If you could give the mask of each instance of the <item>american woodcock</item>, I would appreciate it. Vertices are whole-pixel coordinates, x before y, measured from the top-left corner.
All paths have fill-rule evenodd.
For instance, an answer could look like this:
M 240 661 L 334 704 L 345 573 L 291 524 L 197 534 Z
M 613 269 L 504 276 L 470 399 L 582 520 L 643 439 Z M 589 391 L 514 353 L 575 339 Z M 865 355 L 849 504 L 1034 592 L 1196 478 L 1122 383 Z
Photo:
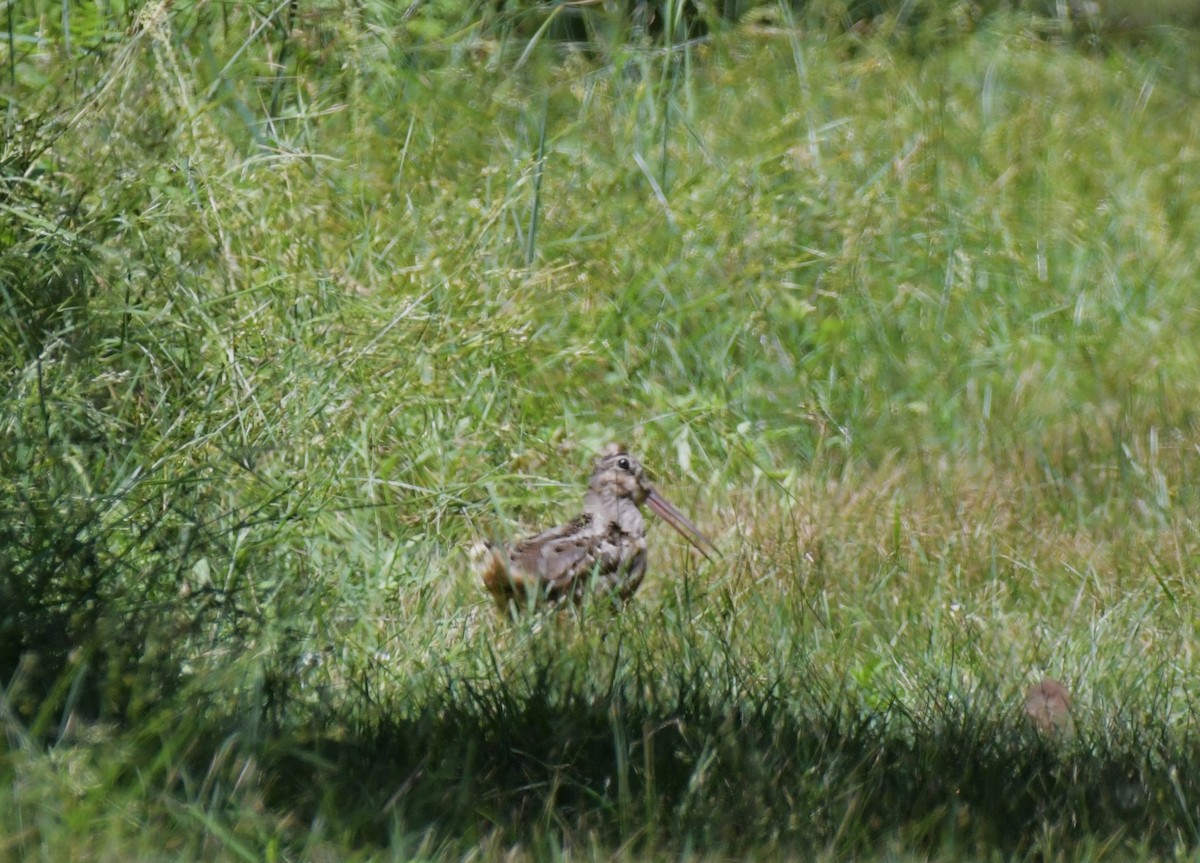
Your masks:
M 640 508 L 645 505 L 667 522 L 708 558 L 705 546 L 717 552 L 715 545 L 687 518 L 657 492 L 645 476 L 641 463 L 617 444 L 609 444 L 595 462 L 581 514 L 572 521 L 506 547 L 488 542 L 478 543 L 472 556 L 485 586 L 503 610 L 515 599 L 521 602 L 540 599 L 556 602 L 568 597 L 578 604 L 589 592 L 614 595 L 621 600 L 628 599 L 639 588 L 646 571 L 646 525 Z

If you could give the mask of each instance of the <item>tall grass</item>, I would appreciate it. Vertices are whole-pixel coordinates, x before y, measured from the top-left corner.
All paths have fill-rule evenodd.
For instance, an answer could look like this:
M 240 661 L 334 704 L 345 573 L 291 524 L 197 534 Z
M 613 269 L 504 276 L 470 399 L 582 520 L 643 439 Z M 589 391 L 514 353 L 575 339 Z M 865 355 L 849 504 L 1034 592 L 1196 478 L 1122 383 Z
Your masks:
M 768 8 L 698 39 L 683 5 L 666 5 L 653 27 L 586 11 L 588 45 L 565 44 L 534 9 L 474 15 L 477 10 L 112 4 L 87 10 L 8 3 L 0 167 L 0 375 L 0 721 L 6 733 L 0 849 L 30 859 L 782 856 L 1154 856 L 1196 847 L 1195 643 L 1197 319 L 1191 288 L 1197 193 L 1195 36 L 1166 28 L 1104 43 L 1034 15 L 949 4 L 845 29 L 835 10 Z M 726 554 L 702 565 L 662 530 L 652 534 L 652 574 L 634 606 L 504 621 L 490 610 L 462 551 L 476 535 L 510 536 L 569 514 L 593 452 L 612 438 L 628 441 Z M 1041 737 L 1020 714 L 1023 690 L 1046 674 L 1073 690 L 1076 735 Z

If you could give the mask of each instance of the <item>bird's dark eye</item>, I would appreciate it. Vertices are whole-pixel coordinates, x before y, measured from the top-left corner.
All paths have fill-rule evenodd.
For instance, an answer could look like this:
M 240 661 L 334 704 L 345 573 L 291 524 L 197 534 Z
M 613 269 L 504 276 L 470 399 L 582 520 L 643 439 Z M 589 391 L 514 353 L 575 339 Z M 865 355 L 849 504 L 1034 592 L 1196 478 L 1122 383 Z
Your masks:
M 629 459 L 625 457 L 622 457 L 617 460 L 617 465 L 619 469 L 626 471 L 630 470 L 631 465 Z

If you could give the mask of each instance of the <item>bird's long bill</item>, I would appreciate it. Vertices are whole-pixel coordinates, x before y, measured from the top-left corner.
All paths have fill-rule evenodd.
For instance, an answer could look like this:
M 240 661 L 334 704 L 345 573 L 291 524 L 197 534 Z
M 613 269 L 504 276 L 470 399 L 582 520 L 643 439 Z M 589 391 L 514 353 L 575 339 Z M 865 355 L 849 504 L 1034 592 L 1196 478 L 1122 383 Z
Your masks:
M 692 522 L 656 491 L 652 489 L 649 493 L 646 502 L 652 511 L 667 522 L 698 550 L 711 560 L 705 545 L 719 555 L 720 553 L 713 542 L 706 537 Z

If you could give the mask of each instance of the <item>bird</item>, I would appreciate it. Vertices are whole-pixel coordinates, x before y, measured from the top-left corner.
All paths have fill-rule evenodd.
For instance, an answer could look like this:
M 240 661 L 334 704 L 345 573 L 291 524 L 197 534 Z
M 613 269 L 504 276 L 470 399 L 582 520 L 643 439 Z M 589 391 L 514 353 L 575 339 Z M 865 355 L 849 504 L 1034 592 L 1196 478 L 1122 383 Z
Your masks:
M 1072 702 L 1069 692 L 1063 684 L 1052 678 L 1047 677 L 1027 689 L 1023 710 L 1035 729 L 1044 734 L 1053 734 L 1069 737 L 1073 736 L 1075 729 Z
M 515 602 L 521 607 L 541 601 L 556 604 L 568 599 L 578 605 L 589 595 L 608 595 L 623 603 L 635 594 L 644 579 L 647 558 L 646 525 L 641 509 L 644 505 L 666 521 L 707 558 L 720 551 L 687 517 L 661 496 L 647 478 L 641 462 L 618 443 L 606 445 L 595 461 L 581 514 L 569 522 L 507 546 L 488 541 L 477 542 L 472 555 L 482 582 L 503 613 Z

